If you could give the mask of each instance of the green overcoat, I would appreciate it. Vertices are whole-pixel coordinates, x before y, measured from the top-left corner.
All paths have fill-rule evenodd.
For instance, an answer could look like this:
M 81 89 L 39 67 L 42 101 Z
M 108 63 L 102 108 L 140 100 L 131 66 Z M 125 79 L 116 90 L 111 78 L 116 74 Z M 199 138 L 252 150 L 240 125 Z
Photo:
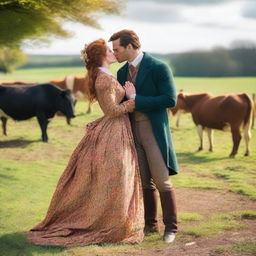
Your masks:
M 171 71 L 166 64 L 154 58 L 148 53 L 145 52 L 139 68 L 135 83 L 136 91 L 135 106 L 136 110 L 140 111 L 146 114 L 151 122 L 154 134 L 159 146 L 165 162 L 169 170 L 169 174 L 173 175 L 178 173 L 178 167 L 175 150 L 174 149 L 170 132 L 167 108 L 176 106 L 176 90 Z M 128 63 L 127 63 L 117 71 L 117 79 L 122 86 L 127 81 Z

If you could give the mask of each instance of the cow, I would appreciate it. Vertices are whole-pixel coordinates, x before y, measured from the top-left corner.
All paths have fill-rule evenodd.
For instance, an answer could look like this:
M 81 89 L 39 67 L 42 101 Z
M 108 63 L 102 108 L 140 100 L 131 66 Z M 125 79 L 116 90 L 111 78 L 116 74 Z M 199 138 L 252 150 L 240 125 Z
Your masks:
M 252 129 L 254 129 L 255 120 L 256 116 L 256 96 L 254 92 L 252 95 L 252 97 L 254 105 L 254 110 L 252 124 Z
M 87 100 L 87 91 L 86 93 L 87 88 L 86 84 L 87 82 L 85 76 L 71 75 L 69 75 L 62 79 L 49 80 L 49 82 L 57 86 L 62 89 L 67 89 L 67 88 L 71 90 L 76 98 L 76 99 L 81 100 Z M 88 114 L 90 114 L 92 111 L 92 103 L 89 102 L 88 108 L 86 112 Z
M 253 110 L 253 103 L 251 98 L 245 93 L 214 96 L 209 93 L 199 93 L 191 94 L 179 93 L 177 98 L 176 111 L 183 110 L 192 114 L 192 118 L 197 128 L 200 141 L 199 151 L 203 149 L 203 129 L 207 130 L 209 142 L 209 151 L 213 151 L 213 136 L 212 129 L 225 130 L 230 127 L 232 135 L 233 147 L 229 157 L 233 158 L 237 154 L 241 138 L 240 128 L 244 127 L 244 135 L 246 146 L 245 156 L 249 156 L 249 144 L 251 136 L 251 126 Z
M 172 108 L 170 108 L 168 109 L 168 113 L 172 113 L 173 116 L 176 116 L 176 121 L 175 123 L 177 128 L 179 128 L 180 124 L 181 115 L 185 113 L 187 113 L 189 112 L 185 110 L 180 108 L 181 109 L 177 109 L 177 106 L 176 106 Z M 178 91 L 181 93 L 185 90 L 181 89 Z
M 49 83 L 48 83 L 31 86 L 0 86 L 0 115 L 2 122 L 3 134 L 7 135 L 6 125 L 7 123 L 7 119 L 10 118 L 19 121 L 25 120 L 36 116 L 41 129 L 43 142 L 48 142 L 47 129 L 48 124 L 50 120 L 55 114 L 57 111 L 61 111 L 66 117 L 71 118 L 75 117 L 74 112 L 74 99 L 69 89 L 63 90 Z
M 32 85 L 36 85 L 38 83 L 34 82 L 19 81 L 2 81 L 4 82 L 0 82 L 0 85 L 28 85 L 28 86 Z
M 10 86 L 23 85 L 29 86 L 39 84 L 34 82 L 18 81 L 3 81 L 5 82 L 0 82 L 0 85 Z M 66 121 L 68 125 L 71 125 L 71 119 L 67 117 L 66 116 Z M 64 115 L 60 112 L 58 112 L 55 114 L 62 116 Z M 57 86 L 60 87 L 62 89 L 66 89 L 66 87 L 62 88 L 63 87 Z M 76 103 L 76 99 L 74 104 L 75 105 Z
M 178 109 L 175 107 L 171 108 L 168 109 L 168 114 L 170 114 L 170 113 L 174 116 L 176 117 L 176 121 L 175 124 L 178 129 L 180 127 L 180 123 L 181 115 L 185 113 L 187 113 L 189 112 L 182 109 Z

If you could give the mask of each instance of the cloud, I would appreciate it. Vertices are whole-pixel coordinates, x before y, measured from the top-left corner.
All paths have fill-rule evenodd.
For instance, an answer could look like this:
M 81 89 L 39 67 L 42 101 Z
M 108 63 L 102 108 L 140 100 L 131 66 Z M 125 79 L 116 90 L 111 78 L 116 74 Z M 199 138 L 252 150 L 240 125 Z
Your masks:
M 219 1 L 215 0 L 210 1 L 206 0 L 199 1 L 187 0 L 127 0 L 126 9 L 126 16 L 121 16 L 105 15 L 99 21 L 102 26 L 102 30 L 98 30 L 84 25 L 71 23 L 65 27 L 76 35 L 72 38 L 53 41 L 52 45 L 44 48 L 27 49 L 27 52 L 35 54 L 78 54 L 85 42 L 87 43 L 99 38 L 104 38 L 108 40 L 110 36 L 115 32 L 125 28 L 134 30 L 139 35 L 144 51 L 160 53 L 177 52 L 181 52 L 188 51 L 192 49 L 210 49 L 217 45 L 229 47 L 231 41 L 238 40 L 250 40 L 255 41 L 255 34 L 256 20 L 252 12 L 248 12 L 255 6 L 253 4 L 249 6 L 246 4 L 255 3 L 256 0 L 223 0 Z
M 234 10 L 241 17 L 241 7 L 242 5 L 250 2 L 250 0 L 135 0 L 128 0 L 125 13 L 127 18 L 131 20 L 142 22 L 161 23 L 180 23 L 191 22 L 196 23 L 195 21 L 201 19 L 201 23 L 213 23 L 210 21 L 220 13 L 225 16 L 218 17 L 221 21 L 226 19 L 226 13 L 222 10 L 224 10 L 230 13 L 227 8 Z M 192 21 L 189 17 L 193 17 Z
M 201 23 L 195 24 L 202 27 L 205 27 L 210 29 L 214 28 L 213 29 L 217 28 L 215 29 L 222 29 L 226 30 L 229 29 L 233 29 L 237 26 L 233 25 L 230 25 L 220 24 L 208 22 L 209 23 Z
M 255 1 L 253 4 L 253 2 L 249 2 L 243 9 L 242 11 L 242 15 L 243 17 L 248 18 L 256 19 L 256 5 Z
M 185 19 L 182 15 L 179 8 L 176 8 L 176 6 L 172 6 L 168 4 L 159 4 L 155 2 L 151 1 L 146 4 L 142 1 L 137 1 L 139 2 L 128 3 L 127 8 L 127 10 L 125 14 L 126 18 L 137 21 L 144 22 L 164 23 L 167 22 L 183 22 L 186 20 Z
M 209 5 L 222 4 L 228 2 L 237 1 L 235 0 L 129 0 L 129 2 L 144 2 L 144 4 L 149 2 L 153 2 L 167 4 L 182 4 L 194 6 L 195 5 Z

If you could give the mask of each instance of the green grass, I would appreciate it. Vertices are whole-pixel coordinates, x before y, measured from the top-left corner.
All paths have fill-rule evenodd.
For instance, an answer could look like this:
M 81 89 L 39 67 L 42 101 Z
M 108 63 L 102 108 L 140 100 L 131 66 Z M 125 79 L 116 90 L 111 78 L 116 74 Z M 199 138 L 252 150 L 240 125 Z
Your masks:
M 59 67 L 53 68 L 49 67 L 51 68 L 41 68 L 23 69 L 19 69 L 14 72 L 10 74 L 6 74 L 0 73 L 0 82 L 3 81 L 10 81 L 17 80 L 35 82 L 39 83 L 43 83 L 48 81 L 52 79 L 63 79 L 65 76 L 70 75 L 84 75 L 86 71 L 87 70 L 83 67 Z M 115 74 L 118 68 L 124 64 L 113 64 L 111 67 L 112 72 Z
M 240 255 L 247 256 L 255 256 L 256 248 L 256 242 L 254 241 L 250 241 L 246 242 L 238 242 L 234 244 L 231 246 L 223 246 L 216 249 L 212 250 L 212 253 L 215 253 L 216 255 L 225 256 L 242 256 Z
M 178 175 L 172 178 L 174 185 L 174 187 L 185 188 L 191 188 L 210 189 L 221 189 L 225 187 L 225 185 L 221 180 L 217 180 L 213 178 L 205 176 L 206 175 L 198 175 L 198 172 L 194 171 L 195 170 L 183 169 L 181 166 L 181 173 Z
M 256 217 L 255 215 L 256 213 L 255 211 L 235 211 L 237 212 L 233 212 L 224 214 L 219 214 L 213 215 L 206 221 L 201 222 L 201 223 L 188 228 L 185 232 L 186 234 L 198 237 L 203 236 L 209 236 L 216 235 L 223 231 L 228 230 L 236 229 L 240 229 L 244 228 L 244 226 L 241 222 L 241 220 L 246 219 L 255 219 Z
M 36 118 L 18 123 L 8 119 L 8 137 L 0 136 L 0 199 L 1 203 L 0 212 L 0 255 L 12 256 L 21 255 L 27 256 L 42 255 L 114 255 L 120 253 L 132 253 L 141 252 L 149 248 L 160 250 L 166 249 L 160 235 L 148 236 L 142 244 L 131 246 L 127 245 L 97 246 L 64 249 L 35 246 L 27 242 L 24 237 L 16 232 L 30 229 L 44 217 L 57 182 L 67 163 L 72 152 L 85 133 L 85 125 L 102 115 L 98 104 L 94 104 L 94 111 L 92 115 L 86 115 L 87 103 L 79 101 L 76 107 L 77 117 L 72 120 L 72 126 L 68 126 L 64 117 L 54 117 L 48 128 L 49 143 L 40 142 L 41 133 Z M 199 144 L 196 130 L 189 114 L 182 115 L 180 129 L 174 127 L 175 119 L 171 118 L 172 134 L 181 170 L 180 174 L 171 177 L 174 187 L 178 188 L 203 189 L 206 193 L 210 189 L 218 189 L 246 195 L 248 199 L 256 199 L 256 129 L 253 130 L 251 145 L 251 157 L 242 156 L 245 149 L 244 143 L 242 140 L 237 157 L 233 159 L 228 158 L 232 145 L 230 132 L 215 131 L 215 143 L 214 152 L 208 152 L 206 143 L 206 149 L 200 152 L 196 151 Z M 241 229 L 241 218 L 255 218 L 255 212 L 251 212 L 244 208 L 243 215 L 231 216 L 228 220 L 223 217 L 209 219 L 205 219 L 197 212 L 179 214 L 180 225 L 186 225 L 187 229 L 185 235 L 191 234 L 203 236 L 209 236 L 230 229 Z M 255 90 L 256 78 L 223 78 L 219 79 L 195 78 L 175 78 L 178 89 L 183 88 L 189 92 L 202 91 L 211 91 L 217 94 L 242 91 L 250 93 Z M 50 79 L 61 78 L 68 74 L 83 74 L 83 68 L 57 68 L 55 69 L 32 69 L 20 70 L 10 75 L 0 75 L 0 80 L 20 80 L 44 82 Z M 119 66 L 113 66 L 113 73 Z
M 186 213 L 184 212 L 179 214 L 178 212 L 178 220 L 181 222 L 199 221 L 203 219 L 203 216 L 197 213 Z
M 0 81 L 9 81 L 18 80 L 36 82 L 41 83 L 46 82 L 51 79 L 61 79 L 65 77 L 67 75 L 75 74 L 79 75 L 83 75 L 84 73 L 84 69 L 79 67 L 70 67 L 68 68 L 45 68 L 25 69 L 20 69 L 11 74 L 1 74 L 0 77 Z
M 210 236 L 218 234 L 222 231 L 234 229 L 238 229 L 244 227 L 236 221 L 234 220 L 224 221 L 214 220 L 210 220 L 210 221 L 199 225 L 199 226 L 189 228 L 186 234 L 198 237 L 203 236 Z
M 175 79 L 177 88 L 178 90 L 183 89 L 185 93 L 186 92 L 190 93 L 201 92 L 213 92 L 211 93 L 218 95 L 218 94 L 235 93 L 246 92 L 250 94 L 252 93 L 256 93 L 256 81 L 255 77 L 249 77 L 243 78 L 245 77 L 215 78 L 183 78 L 179 77 Z
M 256 77 L 242 77 L 220 78 L 186 78 L 178 77 L 174 79 L 178 92 L 181 88 L 186 92 L 190 93 L 199 92 L 211 92 L 216 95 L 220 94 L 246 92 L 250 94 L 252 93 L 256 93 Z M 61 79 L 68 75 L 85 75 L 85 67 L 63 67 L 59 68 L 55 68 L 46 68 L 24 69 L 20 69 L 10 74 L 0 74 L 0 81 L 17 80 L 29 81 L 34 82 L 46 82 L 51 79 Z M 111 70 L 115 75 L 117 71 L 123 64 L 116 63 L 111 66 Z
M 235 159 L 228 158 L 232 148 L 232 140 L 230 132 L 214 131 L 214 152 L 208 152 L 208 140 L 206 134 L 204 134 L 205 148 L 203 151 L 197 151 L 199 144 L 199 140 L 196 129 L 190 114 L 184 114 L 181 118 L 180 128 L 174 127 L 175 117 L 171 117 L 172 134 L 177 154 L 181 168 L 181 172 L 179 175 L 172 177 L 174 185 L 177 187 L 189 187 L 227 189 L 236 193 L 247 195 L 252 199 L 256 200 L 256 129 L 252 129 L 252 137 L 250 145 L 251 153 L 250 157 L 244 157 L 243 155 L 245 151 L 245 143 L 243 139 L 241 141 L 238 153 Z
M 0 237 L 0 246 L 1 250 L 0 255 L 3 256 L 28 256 L 51 255 L 63 255 L 62 252 L 66 249 L 59 247 L 48 247 L 38 246 L 28 243 L 23 235 L 15 233 L 11 233 L 9 234 L 4 234 L 4 235 Z

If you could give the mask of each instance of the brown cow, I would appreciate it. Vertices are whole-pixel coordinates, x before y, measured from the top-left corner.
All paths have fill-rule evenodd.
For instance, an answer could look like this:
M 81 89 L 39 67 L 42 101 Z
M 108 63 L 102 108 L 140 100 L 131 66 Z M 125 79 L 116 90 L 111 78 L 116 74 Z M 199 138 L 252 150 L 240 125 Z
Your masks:
M 176 105 L 174 108 L 170 108 L 168 109 L 170 114 L 170 110 L 171 112 L 174 115 L 172 116 L 176 116 L 176 124 L 175 122 L 177 129 L 180 125 L 180 123 L 181 115 L 184 113 L 188 113 L 188 111 L 180 108 L 178 109 Z M 183 93 L 184 91 L 185 90 L 181 89 L 180 88 L 179 93 Z
M 61 88 L 62 89 L 67 89 L 67 88 L 71 90 L 76 98 L 76 99 L 83 100 L 87 100 L 86 95 L 86 89 L 87 89 L 86 85 L 86 81 L 85 76 L 69 75 L 64 78 L 65 79 L 57 80 L 50 80 L 49 82 Z M 92 112 L 92 105 L 93 104 L 89 103 L 88 108 L 86 113 L 88 114 Z
M 178 129 L 180 127 L 180 123 L 181 115 L 185 113 L 187 113 L 189 112 L 182 109 L 177 109 L 177 107 L 172 108 L 168 109 L 170 114 L 170 111 L 174 117 L 175 116 L 176 116 L 176 120 L 175 124 Z
M 254 105 L 254 110 L 252 124 L 252 130 L 254 127 L 256 115 L 256 96 L 254 92 L 252 95 L 252 97 Z
M 244 135 L 246 146 L 245 156 L 249 156 L 249 143 L 251 136 L 251 125 L 253 110 L 253 103 L 250 97 L 246 93 L 215 96 L 209 93 L 201 93 L 191 94 L 179 93 L 178 96 L 177 105 L 174 112 L 180 109 L 191 113 L 194 122 L 197 127 L 200 140 L 200 146 L 198 150 L 203 150 L 203 129 L 207 130 L 210 146 L 209 150 L 213 152 L 213 138 L 212 129 L 225 130 L 230 126 L 233 140 L 233 148 L 230 157 L 234 157 L 237 153 L 241 138 L 240 128 L 243 126 L 244 130 Z
M 18 81 L 2 81 L 4 82 L 0 82 L 0 85 L 4 85 L 4 86 L 8 85 L 6 86 L 11 85 L 35 85 L 38 83 L 32 82 Z

